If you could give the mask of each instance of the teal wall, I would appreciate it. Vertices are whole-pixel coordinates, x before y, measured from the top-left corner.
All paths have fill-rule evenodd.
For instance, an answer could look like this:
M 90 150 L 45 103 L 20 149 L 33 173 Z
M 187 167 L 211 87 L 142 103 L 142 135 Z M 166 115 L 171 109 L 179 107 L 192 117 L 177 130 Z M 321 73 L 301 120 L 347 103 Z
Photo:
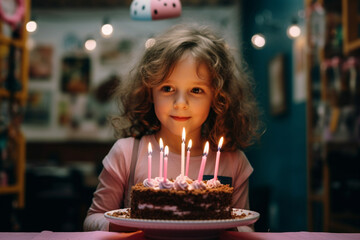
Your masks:
M 257 85 L 256 92 L 258 100 L 263 111 L 263 120 L 266 125 L 266 131 L 258 144 L 245 152 L 254 168 L 250 183 L 250 193 L 252 197 L 252 206 L 262 211 L 263 222 L 259 224 L 258 231 L 302 231 L 307 230 L 306 215 L 307 208 L 306 203 L 306 102 L 294 103 L 292 92 L 293 84 L 292 49 L 293 41 L 286 36 L 286 29 L 291 21 L 293 16 L 297 16 L 297 12 L 304 9 L 304 0 L 264 0 L 248 1 L 244 0 L 242 8 L 243 57 L 248 64 Z M 269 107 L 268 74 L 267 69 L 269 61 L 279 53 L 283 53 L 285 57 L 285 76 L 288 111 L 280 116 L 271 116 Z M 250 43 L 251 36 L 261 30 L 267 37 L 267 44 L 262 50 L 255 50 Z M 255 16 L 265 10 L 269 10 L 272 14 L 272 21 L 277 27 L 266 27 L 255 23 Z M 303 24 L 304 19 L 300 19 Z

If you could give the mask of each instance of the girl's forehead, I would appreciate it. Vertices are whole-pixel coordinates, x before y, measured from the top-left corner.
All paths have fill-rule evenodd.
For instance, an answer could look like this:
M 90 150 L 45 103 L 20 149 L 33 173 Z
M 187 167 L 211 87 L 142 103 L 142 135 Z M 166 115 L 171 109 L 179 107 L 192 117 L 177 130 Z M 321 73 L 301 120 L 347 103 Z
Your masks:
M 197 68 L 197 74 L 200 79 L 208 81 L 210 80 L 210 77 L 211 75 L 207 65 L 205 63 L 201 62 L 199 62 L 199 64 Z
M 210 72 L 207 65 L 202 61 L 198 59 L 191 54 L 184 54 L 174 65 L 171 75 L 175 72 L 178 74 L 183 74 L 185 75 L 191 73 L 195 73 L 199 79 L 204 80 L 208 80 L 210 76 Z
M 196 69 L 197 73 L 198 73 L 199 77 L 205 78 L 210 75 L 210 71 L 207 64 L 205 60 L 198 57 L 193 53 L 191 52 L 185 52 L 178 60 L 174 65 L 174 68 L 179 62 L 184 61 L 189 61 L 193 64 Z

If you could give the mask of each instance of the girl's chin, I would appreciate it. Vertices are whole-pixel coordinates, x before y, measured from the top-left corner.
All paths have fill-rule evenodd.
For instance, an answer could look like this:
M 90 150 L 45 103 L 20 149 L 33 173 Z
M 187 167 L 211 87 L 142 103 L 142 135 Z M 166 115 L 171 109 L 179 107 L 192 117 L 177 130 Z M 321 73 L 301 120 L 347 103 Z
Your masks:
M 161 130 L 156 134 L 158 138 L 162 137 L 164 139 L 168 139 L 172 141 L 178 141 L 178 140 L 180 141 L 182 137 L 182 130 L 180 131 L 176 131 L 172 130 L 168 131 L 163 131 Z
M 178 132 L 180 131 L 170 131 L 166 133 L 166 136 L 176 138 L 181 138 L 182 136 L 182 131 Z
M 174 130 L 176 128 L 173 128 L 169 131 L 164 131 L 160 133 L 162 135 L 170 137 L 168 136 L 181 139 L 182 137 L 183 127 L 181 127 Z M 189 137 L 192 136 L 197 136 L 196 131 L 193 131 L 195 130 L 189 128 L 185 128 L 185 138 L 189 140 Z M 199 134 L 200 136 L 200 132 L 199 130 Z

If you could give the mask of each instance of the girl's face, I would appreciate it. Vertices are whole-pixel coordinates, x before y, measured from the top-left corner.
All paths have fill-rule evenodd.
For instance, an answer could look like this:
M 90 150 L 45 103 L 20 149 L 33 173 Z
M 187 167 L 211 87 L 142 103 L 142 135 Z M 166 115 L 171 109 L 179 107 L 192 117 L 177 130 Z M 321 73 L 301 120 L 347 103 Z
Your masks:
M 192 138 L 193 142 L 200 140 L 201 131 L 201 127 L 207 118 L 209 113 L 213 97 L 213 93 L 210 80 L 210 75 L 208 69 L 205 64 L 198 64 L 191 54 L 185 54 L 176 64 L 170 76 L 158 86 L 152 89 L 155 112 L 157 117 L 161 123 L 161 129 L 158 135 L 168 140 L 181 141 L 182 130 L 185 126 L 187 136 L 186 139 Z

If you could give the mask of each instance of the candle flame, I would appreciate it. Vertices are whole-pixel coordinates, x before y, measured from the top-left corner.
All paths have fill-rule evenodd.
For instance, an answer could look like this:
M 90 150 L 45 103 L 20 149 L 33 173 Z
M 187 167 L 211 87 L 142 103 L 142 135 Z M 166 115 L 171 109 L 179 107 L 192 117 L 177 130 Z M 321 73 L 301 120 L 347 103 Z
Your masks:
M 223 137 L 221 137 L 219 141 L 218 148 L 218 150 L 220 150 L 222 146 L 223 142 Z
M 203 155 L 208 155 L 209 149 L 209 142 L 207 141 L 204 148 L 204 152 Z
M 188 143 L 188 147 L 187 150 L 189 151 L 191 149 L 192 145 L 192 140 L 190 139 Z
M 185 142 L 186 135 L 185 130 L 185 128 L 183 128 L 182 135 L 182 142 Z
M 167 145 L 166 144 L 164 151 L 165 156 L 167 157 L 169 153 L 169 149 Z
M 152 152 L 152 147 L 150 142 L 149 141 L 148 149 L 148 153 L 151 154 Z
M 161 137 L 159 140 L 160 149 L 162 152 L 163 148 L 163 141 Z

